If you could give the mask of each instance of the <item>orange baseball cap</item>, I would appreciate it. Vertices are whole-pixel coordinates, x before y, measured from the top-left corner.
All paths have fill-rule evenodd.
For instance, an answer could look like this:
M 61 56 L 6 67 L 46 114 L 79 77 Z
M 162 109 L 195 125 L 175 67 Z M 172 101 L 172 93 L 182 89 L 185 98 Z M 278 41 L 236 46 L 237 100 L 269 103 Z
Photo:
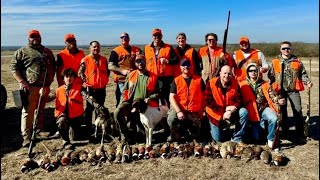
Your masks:
M 239 43 L 244 42 L 250 43 L 249 42 L 249 38 L 245 36 L 242 36 L 241 38 L 240 36 Z
M 68 35 L 67 33 L 64 37 L 64 41 L 67 41 L 69 39 L 74 39 L 75 41 L 75 37 L 74 34 L 70 33 Z
M 158 34 L 162 35 L 162 31 L 159 29 L 157 28 L 152 31 L 152 35 Z
M 32 35 L 36 35 L 41 36 L 39 31 L 38 30 L 34 30 L 34 29 L 30 31 L 29 30 L 28 36 L 30 37 Z

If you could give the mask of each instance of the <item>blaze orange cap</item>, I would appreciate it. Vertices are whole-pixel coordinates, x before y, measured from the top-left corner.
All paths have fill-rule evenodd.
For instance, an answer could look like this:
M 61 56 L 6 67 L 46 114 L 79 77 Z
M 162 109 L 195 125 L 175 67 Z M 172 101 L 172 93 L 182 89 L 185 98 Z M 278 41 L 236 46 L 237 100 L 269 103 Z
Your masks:
M 243 37 L 240 37 L 239 41 L 239 45 L 241 42 L 245 42 L 249 43 L 249 38 L 245 36 L 241 36 Z
M 34 29 L 30 31 L 29 30 L 28 36 L 30 37 L 32 35 L 36 35 L 41 36 L 39 31 L 38 30 L 34 30 Z
M 157 28 L 152 31 L 152 35 L 158 34 L 162 35 L 162 33 L 160 29 Z
M 69 39 L 75 39 L 75 38 L 74 34 L 70 33 L 68 35 L 67 33 L 64 37 L 65 42 Z

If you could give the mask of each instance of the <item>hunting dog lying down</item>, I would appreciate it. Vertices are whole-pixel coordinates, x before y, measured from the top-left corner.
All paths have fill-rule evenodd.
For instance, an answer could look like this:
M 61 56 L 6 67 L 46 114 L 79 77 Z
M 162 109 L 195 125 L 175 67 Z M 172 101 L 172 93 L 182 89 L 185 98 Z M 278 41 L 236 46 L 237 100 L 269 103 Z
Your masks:
M 146 102 L 142 99 L 138 99 L 133 102 L 133 107 L 137 109 L 139 111 L 140 119 L 141 122 L 145 129 L 146 141 L 146 145 L 151 145 L 152 143 L 152 139 L 153 131 L 155 127 L 163 118 L 167 118 L 167 114 L 169 109 L 166 102 L 165 101 L 165 105 L 161 105 L 158 107 L 154 107 L 148 106 Z

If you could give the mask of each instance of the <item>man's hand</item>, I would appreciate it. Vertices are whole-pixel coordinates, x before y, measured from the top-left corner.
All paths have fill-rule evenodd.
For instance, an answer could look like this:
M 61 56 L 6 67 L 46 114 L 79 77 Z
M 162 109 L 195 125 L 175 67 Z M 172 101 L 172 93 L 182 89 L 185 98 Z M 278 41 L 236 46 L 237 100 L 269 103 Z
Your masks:
M 24 80 L 23 80 L 19 82 L 20 86 L 20 89 L 26 90 L 30 90 L 30 86 L 29 86 L 28 82 L 27 82 Z
M 145 103 L 147 103 L 148 104 L 150 100 L 150 98 L 146 98 L 144 99 Z
M 162 64 L 168 63 L 168 60 L 165 58 L 160 58 L 161 65 Z
M 307 84 L 307 87 L 310 89 L 313 85 L 313 84 L 310 80 Z
M 264 67 L 260 67 L 260 71 L 261 73 L 265 73 L 270 69 L 265 67 Z
M 285 105 L 286 103 L 286 102 L 285 98 L 280 98 L 282 99 L 278 99 L 279 106 L 280 105 Z
M 130 73 L 130 70 L 122 70 L 121 73 L 122 75 L 126 75 Z
M 221 53 L 220 55 L 220 59 L 225 60 L 226 60 L 226 53 L 225 55 L 222 51 Z
M 231 111 L 226 111 L 223 115 L 223 120 L 230 120 L 232 113 Z
M 45 88 L 40 88 L 39 92 L 40 96 L 42 96 L 47 93 Z
M 182 111 L 178 111 L 180 112 L 177 112 L 177 116 L 179 120 L 181 120 L 185 119 L 185 116 L 183 112 Z
M 233 113 L 237 110 L 236 106 L 227 106 L 226 109 L 226 111 L 231 111 L 231 113 Z

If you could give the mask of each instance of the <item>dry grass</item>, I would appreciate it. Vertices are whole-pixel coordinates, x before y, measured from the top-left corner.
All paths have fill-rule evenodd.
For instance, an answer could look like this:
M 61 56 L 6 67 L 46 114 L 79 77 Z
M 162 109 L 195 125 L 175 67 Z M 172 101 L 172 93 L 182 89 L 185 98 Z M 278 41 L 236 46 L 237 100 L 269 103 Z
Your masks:
M 1 118 L 3 123 L 1 127 L 2 136 L 1 137 L 1 179 L 319 179 L 319 77 L 319 58 L 312 58 L 312 67 L 312 81 L 315 83 L 311 93 L 311 127 L 312 139 L 307 142 L 307 144 L 299 146 L 294 146 L 288 141 L 284 141 L 283 152 L 290 160 L 286 166 L 280 167 L 270 167 L 261 161 L 251 161 L 247 163 L 241 160 L 231 159 L 230 160 L 205 158 L 197 159 L 192 157 L 184 160 L 180 158 L 174 158 L 166 160 L 159 158 L 155 159 L 143 160 L 126 164 L 116 164 L 97 166 L 91 166 L 86 163 L 73 166 L 60 167 L 56 170 L 49 173 L 39 168 L 32 171 L 27 174 L 20 173 L 21 161 L 27 157 L 27 148 L 20 148 L 21 139 L 17 137 L 20 132 L 20 122 L 19 112 L 14 106 L 11 91 L 19 88 L 8 69 L 10 58 L 1 58 L 1 81 L 7 89 L 8 93 L 8 97 L 7 108 Z M 115 98 L 114 92 L 115 86 L 111 80 L 107 88 L 107 97 L 105 105 L 112 111 L 114 110 Z M 60 139 L 52 139 L 43 141 L 51 149 L 55 150 L 61 148 Z M 44 148 L 38 143 L 33 151 L 38 155 L 35 159 L 40 159 L 45 152 Z M 307 91 L 301 93 L 302 95 L 303 113 L 306 114 Z M 51 113 L 55 103 L 50 103 L 47 110 Z M 307 58 L 302 58 L 307 68 L 309 68 Z M 82 148 L 95 145 L 89 144 L 84 144 L 79 147 Z M 49 114 L 47 119 L 52 121 L 52 115 Z M 56 81 L 51 88 L 57 87 Z

